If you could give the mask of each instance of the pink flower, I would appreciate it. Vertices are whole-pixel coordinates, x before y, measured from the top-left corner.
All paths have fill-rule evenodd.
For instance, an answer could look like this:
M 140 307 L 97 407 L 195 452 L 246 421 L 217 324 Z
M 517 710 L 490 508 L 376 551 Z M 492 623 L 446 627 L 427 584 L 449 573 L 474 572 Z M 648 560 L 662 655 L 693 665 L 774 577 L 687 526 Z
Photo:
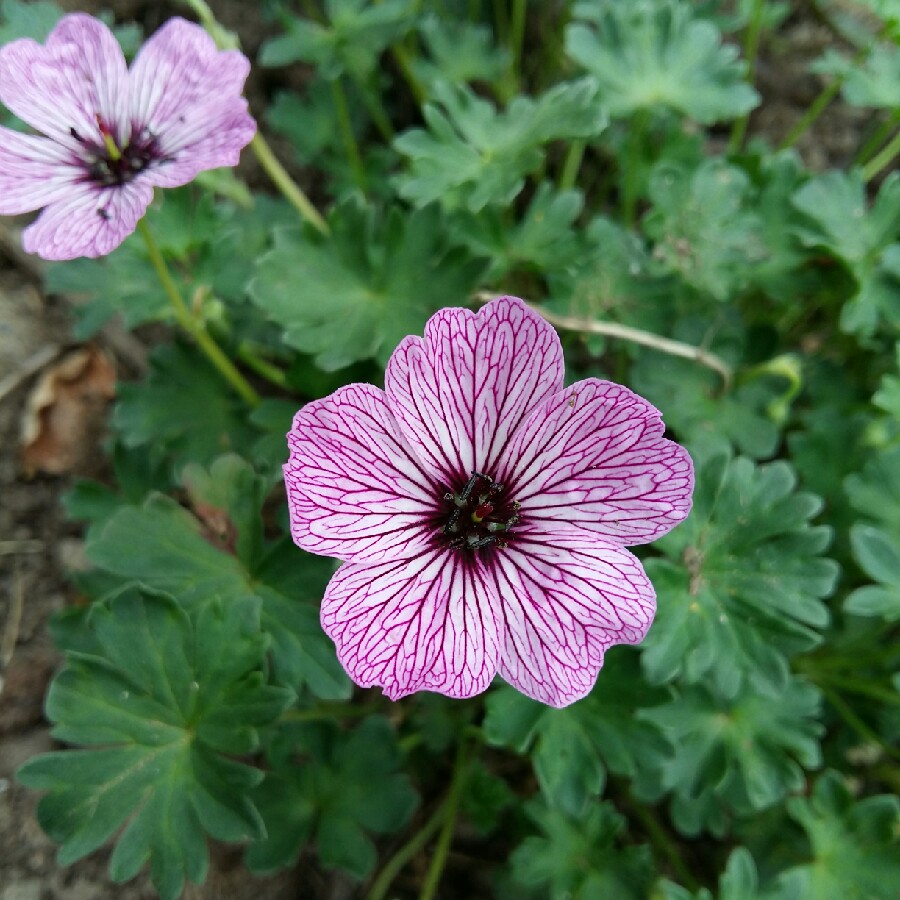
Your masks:
M 503 297 L 474 313 L 457 308 L 443 309 L 427 322 L 424 338 L 404 338 L 388 362 L 385 390 L 354 383 L 300 409 L 288 437 L 290 457 L 285 469 L 293 539 L 303 549 L 345 561 L 329 583 L 321 608 L 321 621 L 349 675 L 361 686 L 380 685 L 392 700 L 423 689 L 461 698 L 484 692 L 496 674 L 532 698 L 561 708 L 590 692 L 610 645 L 641 642 L 655 613 L 655 593 L 640 563 L 624 546 L 651 542 L 685 519 L 691 507 L 694 468 L 687 451 L 662 437 L 664 427 L 657 409 L 622 386 L 592 378 L 564 387 L 562 349 L 554 329 L 516 297 Z
M 237 51 L 219 52 L 203 29 L 180 18 L 170 20 L 147 41 L 129 70 L 117 41 L 103 23 L 82 13 L 63 17 L 43 46 L 29 39 L 16 40 L 0 49 L 0 102 L 46 137 L 0 128 L 0 214 L 18 214 L 43 208 L 43 214 L 24 231 L 24 249 L 50 259 L 102 256 L 112 251 L 133 231 L 151 201 L 154 188 L 187 184 L 202 170 L 237 164 L 241 149 L 252 139 L 256 126 L 240 93 L 249 70 L 248 60 Z

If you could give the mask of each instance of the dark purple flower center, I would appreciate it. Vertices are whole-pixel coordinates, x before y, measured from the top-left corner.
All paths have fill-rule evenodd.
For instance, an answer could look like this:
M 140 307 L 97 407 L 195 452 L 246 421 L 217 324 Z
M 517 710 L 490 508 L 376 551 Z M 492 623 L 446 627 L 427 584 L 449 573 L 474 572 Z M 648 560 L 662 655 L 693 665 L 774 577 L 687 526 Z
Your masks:
M 467 482 L 459 491 L 447 491 L 442 498 L 443 507 L 440 517 L 442 524 L 440 535 L 444 544 L 448 549 L 468 551 L 505 547 L 512 536 L 511 530 L 519 521 L 519 504 L 508 496 L 504 486 L 488 475 L 473 471 Z
M 121 147 L 117 144 L 111 127 L 98 114 L 97 123 L 102 138 L 101 142 L 84 137 L 73 127 L 68 132 L 80 144 L 84 151 L 82 159 L 86 167 L 85 180 L 99 187 L 120 187 L 128 183 L 152 164 L 166 159 L 160 148 L 158 138 L 144 126 L 132 124 L 130 136 Z

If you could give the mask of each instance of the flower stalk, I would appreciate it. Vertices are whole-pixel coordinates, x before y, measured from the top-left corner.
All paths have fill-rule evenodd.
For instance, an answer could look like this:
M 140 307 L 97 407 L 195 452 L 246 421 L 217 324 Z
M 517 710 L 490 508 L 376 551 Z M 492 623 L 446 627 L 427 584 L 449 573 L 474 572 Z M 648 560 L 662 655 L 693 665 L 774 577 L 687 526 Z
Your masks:
M 260 401 L 259 396 L 215 342 L 201 319 L 191 313 L 184 301 L 169 271 L 163 256 L 145 220 L 141 218 L 136 227 L 145 242 L 151 263 L 170 302 L 179 325 L 193 338 L 212 364 L 241 397 L 251 406 L 256 406 Z

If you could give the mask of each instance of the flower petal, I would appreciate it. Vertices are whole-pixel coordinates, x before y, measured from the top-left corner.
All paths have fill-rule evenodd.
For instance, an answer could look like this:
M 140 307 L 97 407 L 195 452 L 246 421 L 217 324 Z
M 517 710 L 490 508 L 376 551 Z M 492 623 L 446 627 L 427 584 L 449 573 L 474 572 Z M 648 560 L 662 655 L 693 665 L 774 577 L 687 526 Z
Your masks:
M 48 37 L 43 46 L 29 39 L 16 40 L 0 48 L 0 101 L 29 125 L 76 151 L 80 145 L 70 132 L 74 128 L 80 137 L 102 145 L 102 138 L 97 119 L 98 115 L 115 130 L 113 136 L 121 147 L 129 135 L 123 130 L 129 127 L 127 70 L 123 54 L 114 36 L 102 22 L 86 14 L 71 14 L 62 18 Z
M 504 297 L 485 305 L 478 313 L 456 308 L 443 309 L 429 320 L 422 339 L 413 336 L 402 340 L 388 363 L 385 382 L 388 401 L 409 441 L 448 487 L 460 487 L 455 482 L 475 470 L 493 474 L 513 432 L 534 407 L 563 386 L 563 364 L 561 346 L 553 328 L 518 298 Z
M 382 391 L 368 384 L 350 384 L 326 398 L 310 402 L 297 413 L 288 436 L 290 456 L 284 470 L 290 508 L 292 537 L 302 549 L 347 560 L 370 562 L 411 558 L 428 546 L 435 527 L 428 524 L 437 506 L 437 489 L 431 485 L 387 405 Z
M 538 405 L 514 436 L 497 477 L 507 485 L 508 495 L 522 504 L 521 519 L 544 530 L 555 530 L 575 523 L 626 545 L 647 543 L 668 532 L 689 514 L 694 481 L 692 460 L 684 448 L 661 437 L 665 429 L 659 412 L 645 400 L 620 385 L 596 379 L 577 382 Z
M 381 686 L 387 696 L 394 700 L 420 690 L 434 691 L 456 698 L 469 697 L 486 690 L 497 671 L 499 652 L 496 595 L 485 584 L 479 563 L 466 564 L 460 555 L 437 550 L 407 560 L 368 566 L 352 563 L 342 565 L 329 584 L 320 610 L 323 628 L 336 644 L 339 659 L 351 678 L 362 687 Z
M 0 215 L 14 215 L 29 212 L 65 198 L 71 193 L 73 181 L 81 174 L 81 170 L 72 164 L 70 151 L 53 141 L 43 137 L 23 134 L 0 126 Z
M 641 642 L 655 614 L 655 592 L 638 559 L 627 550 L 586 530 L 574 527 L 539 542 L 523 535 L 494 556 L 493 578 L 502 600 L 503 618 L 501 676 L 520 691 L 537 700 L 556 707 L 566 706 L 589 693 L 601 668 L 605 649 L 614 644 Z
M 167 158 L 148 174 L 157 186 L 169 187 L 189 182 L 198 172 L 211 168 L 236 165 L 242 148 L 253 138 L 256 128 L 241 94 L 250 67 L 248 59 L 237 51 L 219 51 L 211 37 L 199 26 L 177 17 L 170 20 L 145 43 L 131 67 L 131 115 L 158 138 L 161 153 Z
M 67 190 L 65 199 L 48 205 L 35 222 L 23 231 L 23 245 L 26 252 L 35 253 L 48 260 L 64 260 L 79 257 L 98 257 L 110 253 L 133 231 L 152 199 L 154 188 L 145 182 L 135 181 L 126 185 L 103 189 L 87 184 L 71 184 Z

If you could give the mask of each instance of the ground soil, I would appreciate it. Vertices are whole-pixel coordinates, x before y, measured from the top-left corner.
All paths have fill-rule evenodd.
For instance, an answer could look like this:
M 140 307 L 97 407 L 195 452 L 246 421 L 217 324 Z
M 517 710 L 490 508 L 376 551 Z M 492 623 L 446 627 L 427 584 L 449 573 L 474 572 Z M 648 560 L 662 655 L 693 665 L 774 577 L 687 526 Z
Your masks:
M 124 886 L 111 885 L 106 874 L 108 851 L 100 851 L 65 869 L 56 865 L 54 844 L 42 833 L 35 816 L 36 797 L 16 783 L 13 773 L 26 759 L 55 747 L 41 710 L 48 683 L 61 661 L 49 638 L 48 623 L 53 614 L 80 599 L 66 581 L 65 570 L 80 563 L 82 542 L 78 526 L 66 521 L 59 499 L 76 478 L 102 470 L 103 417 L 95 421 L 82 459 L 66 476 L 29 475 L 22 469 L 19 432 L 28 397 L 40 370 L 38 364 L 72 346 L 66 298 L 48 298 L 41 293 L 39 270 L 17 250 L 16 223 L 0 223 L 0 573 L 0 900 L 151 900 L 156 896 L 144 875 Z M 807 71 L 808 62 L 836 41 L 833 30 L 799 6 L 777 38 L 763 48 L 757 79 L 766 99 L 752 121 L 751 132 L 765 136 L 775 146 L 822 88 L 821 80 Z M 205 887 L 188 889 L 187 898 L 215 900 L 337 900 L 353 896 L 346 883 L 316 871 L 309 862 L 275 880 L 261 882 L 246 875 L 236 850 L 214 847 L 210 877 Z M 863 134 L 874 125 L 870 114 L 835 103 L 797 146 L 807 163 L 814 168 L 846 167 Z M 69 9 L 113 8 L 118 21 L 140 20 L 150 32 L 178 9 L 144 0 L 118 0 L 101 4 L 86 2 L 62 2 Z M 253 58 L 264 35 L 263 27 L 240 0 L 212 0 L 211 5 L 223 22 L 240 33 L 245 51 Z M 101 346 L 114 358 L 122 377 L 135 377 L 141 369 L 144 349 L 139 340 L 113 328 L 100 337 Z M 247 88 L 252 105 L 264 100 L 271 87 L 270 75 L 256 72 Z

